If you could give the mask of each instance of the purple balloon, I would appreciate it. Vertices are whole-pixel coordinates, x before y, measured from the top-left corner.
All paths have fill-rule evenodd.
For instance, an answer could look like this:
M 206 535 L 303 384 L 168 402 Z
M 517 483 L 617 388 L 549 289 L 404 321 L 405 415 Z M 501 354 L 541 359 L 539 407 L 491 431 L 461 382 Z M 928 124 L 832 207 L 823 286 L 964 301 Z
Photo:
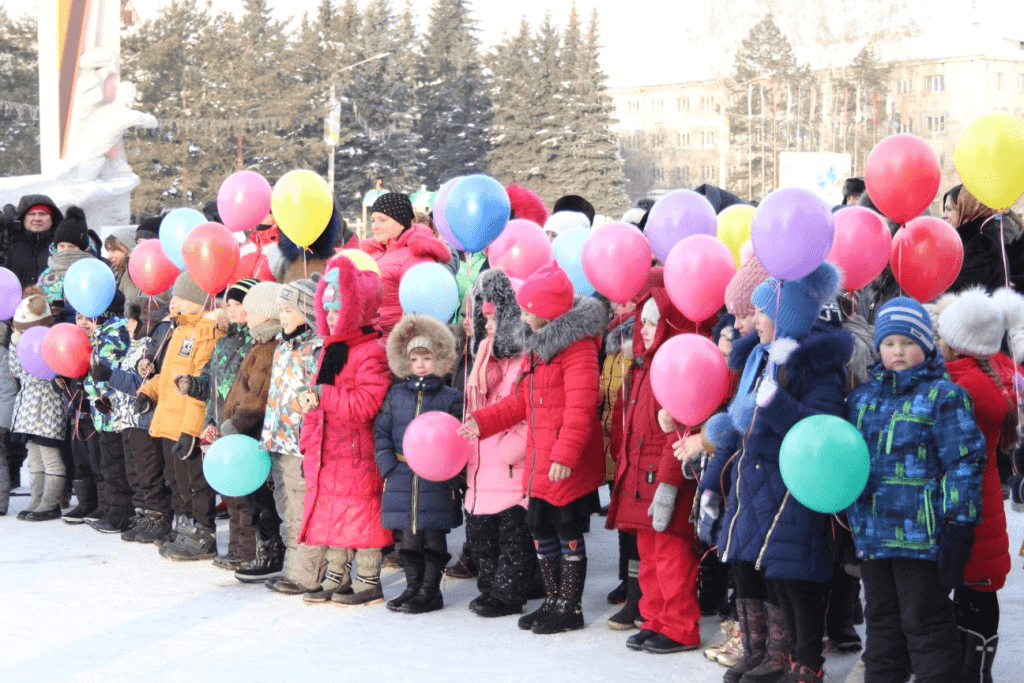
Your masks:
M 21 300 L 22 289 L 19 281 L 16 275 L 8 269 L 0 267 L 0 320 L 8 320 L 12 318 Z
M 810 191 L 799 188 L 784 188 L 772 192 L 757 208 L 751 224 L 751 242 L 757 258 L 771 275 L 780 280 L 794 280 L 808 274 L 824 261 L 832 246 L 834 235 L 834 224 L 831 209 L 824 201 Z
M 57 374 L 46 363 L 42 356 L 41 344 L 49 328 L 41 326 L 35 326 L 23 332 L 16 346 L 17 357 L 23 368 L 32 375 L 43 380 L 52 380 Z
M 449 194 L 456 184 L 467 176 L 458 176 L 445 182 L 436 194 L 433 206 L 433 217 L 434 223 L 443 238 L 450 244 L 460 251 L 464 251 L 465 249 L 451 231 L 445 215 L 445 207 Z
M 650 210 L 644 231 L 654 254 L 664 264 L 673 246 L 684 238 L 692 235 L 705 234 L 715 237 L 717 233 L 717 218 L 714 208 L 705 197 L 691 190 L 672 191 L 658 200 Z

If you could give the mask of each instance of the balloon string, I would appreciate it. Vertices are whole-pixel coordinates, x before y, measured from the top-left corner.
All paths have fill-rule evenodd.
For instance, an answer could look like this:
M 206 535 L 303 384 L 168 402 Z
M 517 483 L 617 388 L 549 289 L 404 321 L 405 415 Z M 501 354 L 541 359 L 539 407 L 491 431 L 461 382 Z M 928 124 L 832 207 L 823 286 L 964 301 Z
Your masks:
M 904 240 L 901 239 L 897 252 L 897 271 L 902 275 L 902 260 L 904 245 Z M 899 277 L 896 277 L 894 272 L 894 278 L 899 286 L 899 290 L 901 297 L 906 295 Z M 900 226 L 900 229 L 905 229 L 905 224 Z
M 1004 289 L 1005 309 L 1010 310 L 1010 292 L 1011 286 L 1009 274 L 1008 259 L 1005 236 L 1005 221 L 1004 210 L 1000 210 L 984 221 L 978 231 L 983 231 L 985 224 L 997 217 L 1000 230 L 1000 240 L 1004 278 Z M 1018 420 L 1018 425 L 1024 423 L 1024 412 L 1021 405 L 1021 391 L 1020 384 L 1017 379 L 1020 373 L 1020 369 L 1015 359 L 1011 358 L 1014 363 L 1015 374 L 1013 384 Z M 1013 468 L 1015 474 L 1021 474 L 1016 469 L 1016 463 L 1014 458 Z
M 684 429 L 681 433 L 678 425 L 674 430 L 677 437 L 677 441 L 684 442 L 691 436 L 692 429 L 689 425 L 684 425 Z M 687 463 L 684 461 L 682 466 L 685 472 L 685 470 L 688 464 L 693 479 L 699 481 L 697 470 L 693 467 L 692 463 Z
M 627 393 L 627 369 L 625 353 L 625 339 L 624 328 L 621 323 L 619 326 L 620 346 L 620 375 L 621 379 L 620 386 L 623 398 L 619 399 L 613 396 L 613 401 L 621 400 L 622 433 L 621 438 L 625 444 L 627 431 L 627 411 L 629 396 Z M 614 402 L 611 409 L 614 415 Z
M 306 254 L 308 250 L 304 248 L 302 252 L 303 264 L 303 275 L 304 279 L 308 279 L 308 267 Z

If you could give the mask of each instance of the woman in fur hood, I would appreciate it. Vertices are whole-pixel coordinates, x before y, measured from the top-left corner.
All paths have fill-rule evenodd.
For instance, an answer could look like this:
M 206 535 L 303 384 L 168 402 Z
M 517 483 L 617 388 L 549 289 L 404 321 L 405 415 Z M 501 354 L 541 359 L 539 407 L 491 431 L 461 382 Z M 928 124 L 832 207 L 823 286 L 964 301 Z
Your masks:
M 555 262 L 536 270 L 521 286 L 516 297 L 526 324 L 520 327 L 526 354 L 515 391 L 497 404 L 473 412 L 460 431 L 464 436 L 485 439 L 527 421 L 527 463 L 522 477 L 528 502 L 527 523 L 533 535 L 547 600 L 540 609 L 519 619 L 519 627 L 542 635 L 584 628 L 581 601 L 587 563 L 583 534 L 589 530 L 589 516 L 601 508 L 597 491 L 604 479 L 603 437 L 598 414 L 600 399 L 598 350 L 605 327 L 604 307 L 594 298 L 575 299 L 570 279 Z

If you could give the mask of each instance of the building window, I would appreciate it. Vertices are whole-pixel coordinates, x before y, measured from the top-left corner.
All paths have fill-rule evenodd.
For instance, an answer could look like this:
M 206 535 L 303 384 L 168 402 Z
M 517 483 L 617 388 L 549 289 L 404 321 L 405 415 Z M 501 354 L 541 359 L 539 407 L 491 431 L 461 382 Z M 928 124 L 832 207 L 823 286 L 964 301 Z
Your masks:
M 629 113 L 636 115 L 640 114 L 641 110 L 641 105 L 640 101 L 633 101 L 629 103 Z
M 654 173 L 656 181 L 664 181 L 664 171 L 662 167 L 655 167 Z
M 664 100 L 657 100 L 653 102 L 653 111 L 656 113 L 662 113 L 664 108 Z
M 701 145 L 706 147 L 715 145 L 715 135 L 714 131 L 701 131 Z
M 944 75 L 935 75 L 933 76 L 926 77 L 926 91 L 930 93 L 940 93 L 945 91 L 944 83 Z
M 689 184 L 690 180 L 690 169 L 687 165 L 679 169 L 679 180 L 680 184 Z
M 686 149 L 690 147 L 690 137 L 688 132 L 684 133 L 677 133 L 677 139 L 678 147 Z
M 999 90 L 1003 89 L 1003 72 L 993 74 L 993 85 L 994 89 Z
M 710 96 L 706 96 L 701 98 L 701 109 L 704 111 L 709 111 L 713 109 L 714 102 L 714 98 Z
M 945 134 L 946 130 L 946 122 L 945 115 L 930 115 L 925 117 L 925 127 L 928 134 L 933 137 L 939 137 Z
M 681 97 L 677 99 L 677 112 L 688 112 L 690 109 L 690 101 L 688 97 Z
M 912 80 L 908 78 L 898 80 L 896 90 L 898 94 L 911 94 L 912 90 Z
M 705 181 L 709 180 L 713 180 L 715 177 L 715 167 L 710 165 L 702 167 L 702 177 Z

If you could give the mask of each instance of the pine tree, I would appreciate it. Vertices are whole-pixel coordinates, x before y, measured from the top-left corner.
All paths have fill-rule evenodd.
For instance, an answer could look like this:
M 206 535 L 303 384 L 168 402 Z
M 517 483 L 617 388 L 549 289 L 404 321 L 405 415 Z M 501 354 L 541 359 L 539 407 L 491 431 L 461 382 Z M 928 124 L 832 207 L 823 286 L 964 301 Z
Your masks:
M 0 44 L 0 167 L 4 176 L 15 176 L 40 173 L 40 135 L 38 111 L 39 91 L 36 19 L 28 16 L 10 17 L 4 8 L 0 6 L 0 34 L 4 37 Z
M 423 180 L 429 187 L 437 187 L 446 180 L 457 175 L 486 172 L 487 135 L 490 122 L 490 103 L 487 93 L 487 83 L 478 50 L 479 41 L 474 34 L 475 22 L 470 18 L 466 0 L 437 0 L 431 9 L 428 29 L 422 40 L 422 54 L 418 70 L 417 99 L 421 109 L 416 130 L 422 138 L 420 159 L 423 165 Z

